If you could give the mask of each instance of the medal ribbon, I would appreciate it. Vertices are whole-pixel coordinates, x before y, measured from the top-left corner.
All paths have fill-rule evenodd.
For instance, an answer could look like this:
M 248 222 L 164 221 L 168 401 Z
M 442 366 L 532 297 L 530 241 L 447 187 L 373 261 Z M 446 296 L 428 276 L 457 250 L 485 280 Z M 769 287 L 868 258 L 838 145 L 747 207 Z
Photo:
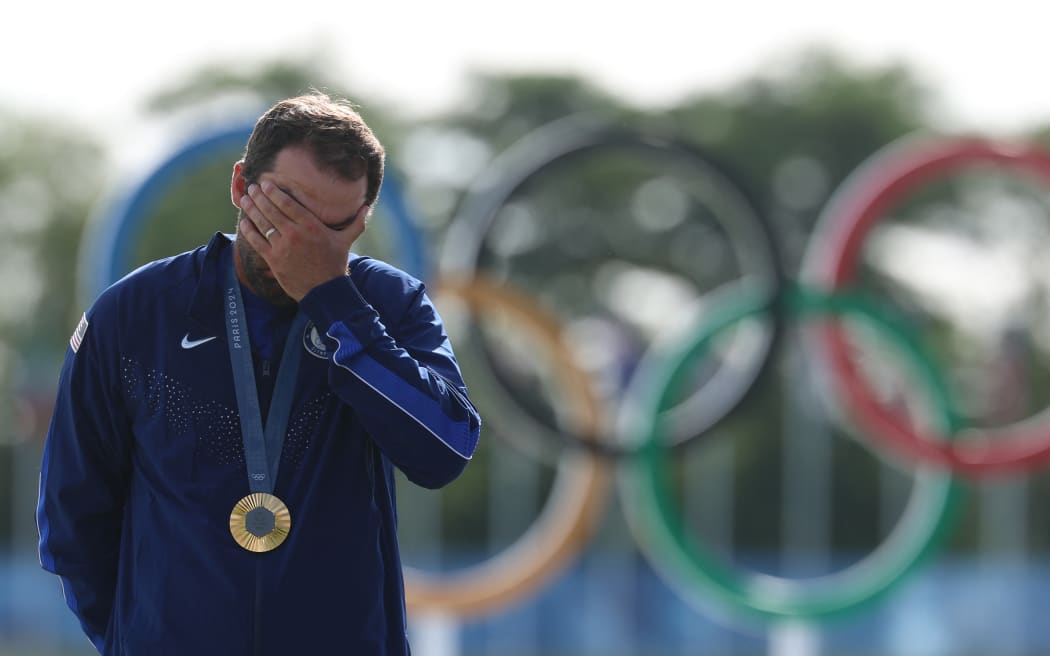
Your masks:
M 291 407 L 294 387 L 301 357 L 301 350 L 296 343 L 304 330 L 307 319 L 303 312 L 297 311 L 287 336 L 270 407 L 264 429 L 256 383 L 247 322 L 240 286 L 232 261 L 228 271 L 224 293 L 224 308 L 228 347 L 232 367 L 250 490 L 254 492 L 272 493 L 275 486 L 284 438 Z

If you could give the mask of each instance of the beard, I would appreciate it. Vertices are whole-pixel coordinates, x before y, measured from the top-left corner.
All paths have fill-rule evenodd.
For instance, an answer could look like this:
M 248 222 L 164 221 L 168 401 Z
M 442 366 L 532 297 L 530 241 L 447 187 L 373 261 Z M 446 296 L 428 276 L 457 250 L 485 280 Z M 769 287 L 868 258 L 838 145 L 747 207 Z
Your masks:
M 239 260 L 245 283 L 254 294 L 274 306 L 280 308 L 296 307 L 296 302 L 284 290 L 273 275 L 268 265 L 258 252 L 238 233 L 234 243 L 235 253 Z

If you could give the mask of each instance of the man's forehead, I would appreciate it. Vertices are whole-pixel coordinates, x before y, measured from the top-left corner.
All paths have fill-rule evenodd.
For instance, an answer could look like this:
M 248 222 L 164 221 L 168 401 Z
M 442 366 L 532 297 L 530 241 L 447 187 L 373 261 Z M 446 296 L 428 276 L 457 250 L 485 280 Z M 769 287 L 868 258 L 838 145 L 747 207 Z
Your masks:
M 286 148 L 278 154 L 271 168 L 260 176 L 261 179 L 268 179 L 289 192 L 295 192 L 300 201 L 304 202 L 309 198 L 328 200 L 338 197 L 359 195 L 363 198 L 367 190 L 367 177 L 363 176 L 356 180 L 344 177 L 331 168 L 319 166 L 309 151 L 304 148 Z
M 288 184 L 298 187 L 311 188 L 316 187 L 320 188 L 327 187 L 339 188 L 353 185 L 357 181 L 341 176 L 337 171 L 330 167 L 321 165 L 310 150 L 304 147 L 298 147 L 292 146 L 281 150 L 274 159 L 268 172 L 273 177 L 281 180 Z
M 260 175 L 260 182 L 269 181 L 294 201 L 316 216 L 324 223 L 330 227 L 341 229 L 351 222 L 365 202 L 367 191 L 367 182 L 365 178 L 350 180 L 314 169 L 303 170 L 296 168 L 277 167 Z

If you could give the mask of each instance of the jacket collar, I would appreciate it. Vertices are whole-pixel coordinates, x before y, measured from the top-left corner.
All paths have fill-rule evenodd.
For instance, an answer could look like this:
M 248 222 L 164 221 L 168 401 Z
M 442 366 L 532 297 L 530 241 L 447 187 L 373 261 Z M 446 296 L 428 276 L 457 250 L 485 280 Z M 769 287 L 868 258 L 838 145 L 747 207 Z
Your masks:
M 204 250 L 203 258 L 199 264 L 198 281 L 189 305 L 188 314 L 208 336 L 213 335 L 225 342 L 226 338 L 225 324 L 223 322 L 222 301 L 222 287 L 227 267 L 232 266 L 233 249 L 231 236 L 217 232 Z

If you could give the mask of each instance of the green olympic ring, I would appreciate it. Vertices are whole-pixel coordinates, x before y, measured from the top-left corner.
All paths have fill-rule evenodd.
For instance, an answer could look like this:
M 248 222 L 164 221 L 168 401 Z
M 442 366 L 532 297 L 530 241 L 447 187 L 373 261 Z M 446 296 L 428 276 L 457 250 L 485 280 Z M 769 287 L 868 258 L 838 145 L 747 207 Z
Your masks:
M 900 519 L 885 541 L 859 561 L 833 573 L 813 578 L 789 578 L 744 570 L 725 563 L 690 534 L 681 518 L 666 471 L 668 452 L 661 448 L 665 428 L 657 418 L 672 399 L 688 368 L 707 352 L 715 336 L 733 323 L 760 313 L 765 306 L 758 299 L 747 299 L 731 307 L 725 306 L 688 340 L 646 372 L 646 391 L 634 412 L 625 413 L 623 425 L 632 434 L 644 438 L 639 457 L 625 464 L 620 480 L 624 511 L 633 535 L 658 574 L 685 598 L 709 610 L 712 606 L 754 619 L 823 618 L 865 606 L 903 580 L 934 550 L 953 522 L 959 487 L 949 469 L 926 465 L 917 466 L 912 492 Z M 944 435 L 957 433 L 961 421 L 951 404 L 946 385 L 914 338 L 884 311 L 857 296 L 824 295 L 797 287 L 789 290 L 785 309 L 797 315 L 852 315 L 882 332 L 917 367 L 914 372 L 935 405 L 935 420 Z

